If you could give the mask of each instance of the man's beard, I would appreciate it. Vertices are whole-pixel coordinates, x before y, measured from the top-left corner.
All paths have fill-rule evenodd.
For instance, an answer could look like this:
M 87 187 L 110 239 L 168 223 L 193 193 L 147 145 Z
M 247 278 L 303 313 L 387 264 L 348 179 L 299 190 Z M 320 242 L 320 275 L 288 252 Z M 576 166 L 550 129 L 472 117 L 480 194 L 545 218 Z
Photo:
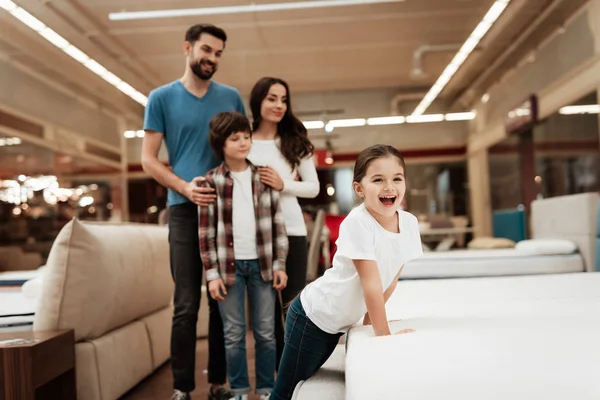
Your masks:
M 197 62 L 189 64 L 191 69 L 196 76 L 202 80 L 207 80 L 211 79 L 213 75 L 216 71 L 216 65 L 213 63 L 205 59 L 204 59 Z M 211 71 L 206 71 L 202 69 L 203 64 L 205 66 L 212 67 Z

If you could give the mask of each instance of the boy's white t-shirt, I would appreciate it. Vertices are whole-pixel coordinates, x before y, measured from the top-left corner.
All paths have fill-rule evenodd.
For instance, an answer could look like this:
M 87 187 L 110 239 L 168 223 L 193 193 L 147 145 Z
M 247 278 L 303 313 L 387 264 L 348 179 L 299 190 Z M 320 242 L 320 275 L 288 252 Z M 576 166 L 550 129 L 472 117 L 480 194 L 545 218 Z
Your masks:
M 332 334 L 345 331 L 360 320 L 367 311 L 361 281 L 352 259 L 375 260 L 381 277 L 384 292 L 390 286 L 402 266 L 407 262 L 423 254 L 417 218 L 408 212 L 398 210 L 399 218 L 399 233 L 393 233 L 384 229 L 367 210 L 363 203 L 350 212 L 340 225 L 339 236 L 336 242 L 337 248 L 331 268 L 326 271 L 323 276 L 310 284 L 301 292 L 300 299 L 307 315 L 314 324 L 322 330 Z
M 233 180 L 232 211 L 234 259 L 239 260 L 252 260 L 258 258 L 256 230 L 256 222 L 253 197 L 252 184 L 252 169 L 249 167 L 241 172 L 230 172 Z

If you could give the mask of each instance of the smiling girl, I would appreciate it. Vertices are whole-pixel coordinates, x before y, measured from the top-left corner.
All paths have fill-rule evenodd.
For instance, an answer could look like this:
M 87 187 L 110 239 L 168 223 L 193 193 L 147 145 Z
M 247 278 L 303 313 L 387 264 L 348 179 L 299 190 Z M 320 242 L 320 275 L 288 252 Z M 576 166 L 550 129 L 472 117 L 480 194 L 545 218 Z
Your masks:
M 364 316 L 363 323 L 372 325 L 375 336 L 391 335 L 386 313 L 385 304 L 393 293 L 404 264 L 423 254 L 416 216 L 399 209 L 406 191 L 404 159 L 397 149 L 387 145 L 375 145 L 362 151 L 355 162 L 353 184 L 354 191 L 364 201 L 351 211 L 341 224 L 332 266 L 324 275 L 307 286 L 290 306 L 286 321 L 285 346 L 274 390 L 269 400 L 290 400 L 295 387 L 299 381 L 308 379 L 325 363 L 336 347 L 341 336 Z M 395 333 L 407 333 L 413 330 L 406 329 Z

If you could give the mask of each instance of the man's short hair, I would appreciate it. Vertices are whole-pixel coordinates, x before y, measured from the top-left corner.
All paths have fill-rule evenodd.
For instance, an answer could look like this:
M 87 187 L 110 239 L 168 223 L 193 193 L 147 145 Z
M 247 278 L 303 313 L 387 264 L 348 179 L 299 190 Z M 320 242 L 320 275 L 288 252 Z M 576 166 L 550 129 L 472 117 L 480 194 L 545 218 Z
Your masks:
M 185 41 L 186 41 L 192 44 L 198 40 L 199 40 L 202 33 L 206 33 L 211 35 L 221 40 L 225 43 L 227 40 L 227 36 L 224 30 L 214 25 L 210 24 L 197 24 L 190 27 L 187 31 L 185 35 Z
M 222 112 L 213 117 L 209 124 L 209 140 L 212 150 L 219 160 L 224 160 L 224 153 L 223 151 L 227 138 L 233 134 L 239 132 L 247 132 L 252 135 L 251 125 L 247 117 L 241 113 L 232 111 L 233 112 Z

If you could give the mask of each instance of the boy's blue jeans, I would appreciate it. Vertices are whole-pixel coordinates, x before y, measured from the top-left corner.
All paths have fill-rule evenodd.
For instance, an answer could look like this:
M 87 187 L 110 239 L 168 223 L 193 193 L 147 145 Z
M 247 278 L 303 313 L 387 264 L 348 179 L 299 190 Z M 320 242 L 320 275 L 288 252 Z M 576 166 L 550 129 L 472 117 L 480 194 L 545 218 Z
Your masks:
M 232 391 L 236 394 L 246 394 L 250 392 L 250 387 L 247 364 L 246 343 L 246 320 L 245 303 L 246 287 L 248 292 L 251 321 L 255 342 L 256 393 L 261 394 L 270 393 L 274 386 L 274 377 L 276 357 L 276 347 L 274 327 L 276 292 L 273 286 L 273 282 L 265 282 L 262 278 L 258 260 L 235 260 L 236 272 L 235 281 L 232 286 L 227 287 L 227 294 L 224 301 L 219 302 L 220 312 L 223 320 L 228 378 Z

